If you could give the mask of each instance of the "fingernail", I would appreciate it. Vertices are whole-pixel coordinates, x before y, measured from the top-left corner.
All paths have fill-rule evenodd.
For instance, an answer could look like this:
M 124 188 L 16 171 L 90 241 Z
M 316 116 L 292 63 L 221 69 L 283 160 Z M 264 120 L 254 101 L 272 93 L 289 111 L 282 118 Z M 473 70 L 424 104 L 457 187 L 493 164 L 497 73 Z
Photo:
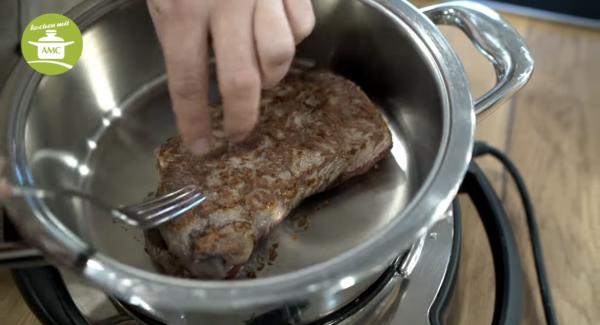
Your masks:
M 199 155 L 203 155 L 207 154 L 210 150 L 210 143 L 208 139 L 204 138 L 201 138 L 192 143 L 190 149 L 194 154 Z

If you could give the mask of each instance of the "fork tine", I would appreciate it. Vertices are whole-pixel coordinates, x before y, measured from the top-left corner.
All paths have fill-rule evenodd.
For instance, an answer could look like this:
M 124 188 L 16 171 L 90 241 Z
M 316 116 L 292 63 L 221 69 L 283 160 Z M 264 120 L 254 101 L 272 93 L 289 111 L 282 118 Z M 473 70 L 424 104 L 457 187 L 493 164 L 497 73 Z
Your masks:
M 130 213 L 140 216 L 140 219 L 144 219 L 151 215 L 164 214 L 183 206 L 184 202 L 189 202 L 191 198 L 197 198 L 199 192 L 189 192 L 181 195 L 168 201 L 153 206 L 149 206 L 143 209 L 131 210 L 126 210 Z
M 147 209 L 153 209 L 159 206 L 167 205 L 190 194 L 198 191 L 197 187 L 193 185 L 183 186 L 182 188 L 172 192 L 160 197 L 146 201 L 137 204 L 129 205 L 123 208 L 124 210 L 131 211 L 144 211 Z
M 184 197 L 177 201 L 173 201 L 170 205 L 164 205 L 155 209 L 145 211 L 140 213 L 140 215 L 144 215 L 146 220 L 155 216 L 162 214 L 182 214 L 194 207 L 206 199 L 203 194 L 199 192 L 196 192 Z
M 127 207 L 123 209 L 128 213 L 132 213 L 139 216 L 147 216 L 167 213 L 182 206 L 182 203 L 190 201 L 190 198 L 196 198 L 200 192 L 189 192 L 183 193 L 178 196 L 171 199 L 167 201 L 163 201 L 159 204 L 156 204 L 152 206 L 148 206 L 142 209 L 131 209 Z
M 206 198 L 201 192 L 196 192 L 182 199 L 178 202 L 165 206 L 161 209 L 154 209 L 146 212 L 136 213 L 139 223 L 139 227 L 146 229 L 154 227 L 179 216 L 187 212 L 202 203 Z
M 153 206 L 159 203 L 179 195 L 185 192 L 189 192 L 189 188 L 190 187 L 186 186 L 162 196 L 150 199 L 151 200 L 144 201 L 139 203 L 126 206 L 125 208 L 132 210 L 135 210 L 142 209 L 148 206 Z

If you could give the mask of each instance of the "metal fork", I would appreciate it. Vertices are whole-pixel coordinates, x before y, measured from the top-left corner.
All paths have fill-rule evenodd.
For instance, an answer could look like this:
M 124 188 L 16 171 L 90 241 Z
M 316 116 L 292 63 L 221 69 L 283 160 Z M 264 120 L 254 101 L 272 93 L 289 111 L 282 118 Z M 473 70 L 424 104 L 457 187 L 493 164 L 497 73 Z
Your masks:
M 147 229 L 155 227 L 180 216 L 203 202 L 206 198 L 195 185 L 189 185 L 160 197 L 149 200 L 141 203 L 120 207 L 115 207 L 96 197 L 79 191 L 67 189 L 53 190 L 25 187 L 17 186 L 0 179 L 0 199 L 31 196 L 43 199 L 52 198 L 77 198 L 82 199 L 110 213 L 113 218 L 129 225 L 143 229 Z

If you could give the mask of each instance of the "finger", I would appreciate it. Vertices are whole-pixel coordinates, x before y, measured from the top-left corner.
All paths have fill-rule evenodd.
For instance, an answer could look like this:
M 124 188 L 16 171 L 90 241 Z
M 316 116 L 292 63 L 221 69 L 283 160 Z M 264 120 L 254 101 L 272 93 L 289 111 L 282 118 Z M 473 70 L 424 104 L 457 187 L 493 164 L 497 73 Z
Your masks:
M 295 41 L 291 30 L 282 0 L 257 0 L 256 5 L 254 19 L 254 35 L 257 53 L 261 71 L 262 83 L 263 88 L 270 88 L 275 86 L 285 75 L 288 70 L 293 58 L 295 50 Z
M 311 0 L 284 0 L 285 7 L 290 26 L 294 36 L 296 45 L 303 40 L 311 33 L 315 25 L 315 17 Z
M 207 20 L 202 18 L 174 5 L 169 8 L 153 13 L 152 17 L 155 22 L 165 58 L 169 91 L 178 127 L 184 142 L 190 150 L 196 154 L 204 154 L 209 151 L 210 137 L 210 118 L 208 108 L 208 53 L 207 44 L 208 24 Z
M 234 0 L 219 0 L 211 18 L 211 30 L 217 65 L 218 82 L 224 105 L 224 132 L 230 139 L 239 140 L 245 138 L 255 125 L 258 119 L 261 81 L 255 50 L 253 36 L 253 18 L 255 1 L 251 0 L 240 1 Z
M 164 37 L 165 48 L 170 46 L 172 50 L 165 51 L 166 66 L 169 89 L 178 127 L 185 143 L 191 151 L 199 155 L 208 152 L 210 139 L 210 118 L 208 108 L 208 57 L 206 33 L 197 37 L 179 38 L 175 42 L 175 35 Z

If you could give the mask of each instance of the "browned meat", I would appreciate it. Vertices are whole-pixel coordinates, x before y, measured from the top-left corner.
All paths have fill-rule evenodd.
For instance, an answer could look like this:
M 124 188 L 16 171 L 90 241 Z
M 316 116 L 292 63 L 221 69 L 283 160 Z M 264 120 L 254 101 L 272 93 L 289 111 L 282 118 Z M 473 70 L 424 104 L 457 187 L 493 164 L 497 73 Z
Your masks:
M 179 137 L 169 139 L 160 148 L 158 154 L 160 181 L 158 195 L 191 183 L 200 185 L 207 196 L 207 201 L 187 214 L 146 234 L 146 249 L 157 265 L 166 273 L 180 276 L 206 278 L 227 278 L 248 260 L 257 241 L 283 220 L 302 200 L 337 184 L 355 175 L 364 173 L 390 150 L 392 143 L 390 133 L 380 113 L 361 90 L 351 82 L 341 77 L 326 72 L 308 72 L 290 76 L 273 90 L 263 92 L 260 122 L 252 135 L 243 144 L 233 145 L 219 140 L 211 153 L 203 157 L 196 157 L 186 151 Z M 215 108 L 214 116 L 217 121 L 221 110 Z M 223 136 L 215 131 L 216 139 Z

